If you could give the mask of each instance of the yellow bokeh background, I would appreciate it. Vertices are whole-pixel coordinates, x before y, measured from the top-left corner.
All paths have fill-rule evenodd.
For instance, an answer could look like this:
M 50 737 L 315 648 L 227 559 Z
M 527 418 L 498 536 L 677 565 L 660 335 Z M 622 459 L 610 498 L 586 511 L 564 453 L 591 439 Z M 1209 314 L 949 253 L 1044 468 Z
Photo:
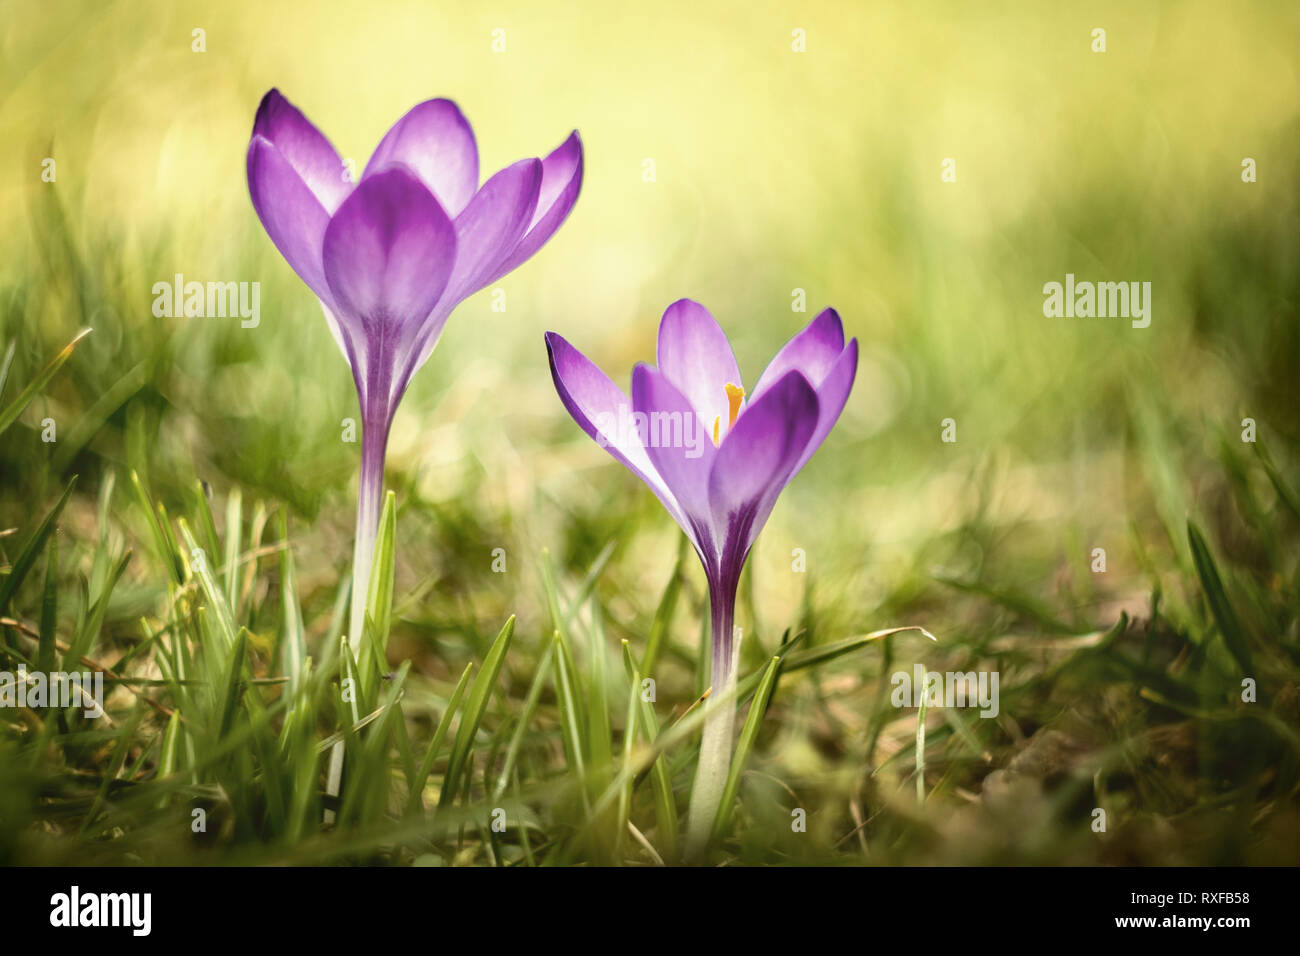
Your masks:
M 566 423 L 545 369 L 542 331 L 558 329 L 624 385 L 636 360 L 653 360 L 655 325 L 666 304 L 685 295 L 706 303 L 730 333 L 749 382 L 779 345 L 823 306 L 834 305 L 863 345 L 863 370 L 840 426 L 774 518 L 773 567 L 802 535 L 820 541 L 847 589 L 883 589 L 880 564 L 868 573 L 857 563 L 866 541 L 906 554 L 922 538 L 956 525 L 978 491 L 970 476 L 981 462 L 998 467 L 1001 508 L 1032 521 L 1075 519 L 1122 533 L 1128 519 L 1115 409 L 1127 382 L 1150 378 L 1183 413 L 1234 420 L 1241 375 L 1195 334 L 1206 270 L 1221 270 L 1211 320 L 1246 337 L 1245 361 L 1276 351 L 1259 329 L 1279 321 L 1277 290 L 1235 278 L 1204 238 L 1230 223 L 1238 246 L 1265 245 L 1294 226 L 1300 8 L 1286 2 L 1051 3 L 68 3 L 3 3 L 0 186 L 6 224 L 0 273 L 12 289 L 42 278 L 26 318 L 24 347 L 46 355 L 84 323 L 125 348 L 160 331 L 149 311 L 151 284 L 172 277 L 262 282 L 262 329 L 169 325 L 182 369 L 161 389 L 180 412 L 162 426 L 184 456 L 239 456 L 253 422 L 277 416 L 327 451 L 332 483 L 345 485 L 350 461 L 333 439 L 339 416 L 349 414 L 351 384 L 312 298 L 265 238 L 248 199 L 243 162 L 256 103 L 273 85 L 294 101 L 359 168 L 390 124 L 423 98 L 454 98 L 475 127 L 484 176 L 521 156 L 544 155 L 576 127 L 585 141 L 586 182 L 572 217 L 538 256 L 502 282 L 508 310 L 493 313 L 488 291 L 462 304 L 398 416 L 389 459 L 436 501 L 473 492 L 512 512 L 526 511 L 537 482 L 575 508 L 600 488 L 634 486 Z M 1094 278 L 1155 283 L 1153 328 L 1137 333 L 1122 322 L 1045 320 L 1041 287 L 1071 271 Z M 112 279 L 121 310 L 79 317 L 58 273 L 40 271 L 45 195 L 55 188 L 76 246 Z M 202 356 L 220 341 L 249 350 L 241 362 L 209 367 Z M 284 467 L 310 485 L 321 459 L 285 453 Z M 961 443 L 945 449 L 934 440 L 945 416 L 961 422 Z M 1258 161 L 1258 183 L 1240 181 L 1243 157 Z M 229 414 L 222 434 L 201 413 L 211 407 Z M 44 157 L 57 160 L 57 183 L 40 181 Z M 794 289 L 805 291 L 808 313 L 792 312 Z M 955 160 L 956 182 L 942 181 L 944 159 Z M 1095 28 L 1105 29 L 1106 52 L 1093 52 Z

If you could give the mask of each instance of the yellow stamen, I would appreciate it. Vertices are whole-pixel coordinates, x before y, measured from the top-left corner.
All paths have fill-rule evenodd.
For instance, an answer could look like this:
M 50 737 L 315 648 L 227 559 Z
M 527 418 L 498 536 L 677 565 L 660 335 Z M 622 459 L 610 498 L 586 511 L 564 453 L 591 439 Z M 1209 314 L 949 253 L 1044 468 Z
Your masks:
M 732 427 L 736 422 L 745 393 L 743 387 L 727 383 L 724 387 L 729 406 L 728 427 Z M 716 416 L 713 424 L 712 439 L 716 448 L 720 443 L 720 428 L 721 416 Z
M 739 413 L 741 404 L 746 394 L 744 389 L 740 386 L 727 383 L 724 387 L 726 392 L 729 404 L 729 427 L 734 426 Z

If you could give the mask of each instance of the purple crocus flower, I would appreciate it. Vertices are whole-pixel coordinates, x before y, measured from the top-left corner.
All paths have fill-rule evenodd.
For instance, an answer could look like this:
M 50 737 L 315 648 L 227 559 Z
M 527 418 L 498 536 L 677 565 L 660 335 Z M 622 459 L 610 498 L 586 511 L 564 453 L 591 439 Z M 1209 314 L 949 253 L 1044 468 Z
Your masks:
M 351 366 L 359 398 L 363 429 L 350 636 L 354 650 L 361 639 L 365 600 L 381 502 L 386 445 L 393 416 L 413 374 L 428 359 L 452 310 L 464 299 L 504 276 L 536 253 L 565 220 L 577 200 L 583 177 L 583 148 L 576 130 L 545 159 L 524 159 L 502 169 L 480 186 L 478 153 L 473 131 L 455 103 L 441 98 L 417 104 L 386 133 L 355 185 L 328 139 L 274 88 L 264 96 L 257 112 L 247 156 L 247 173 L 252 203 L 274 245 L 320 301 L 331 332 Z
M 546 338 L 553 378 L 561 400 L 578 425 L 649 486 L 695 546 L 708 580 L 712 618 L 712 687 L 715 695 L 726 695 L 735 685 L 734 609 L 740 572 L 781 491 L 821 445 L 842 411 L 854 381 L 858 356 L 857 339 L 845 344 L 841 319 L 833 309 L 825 309 L 779 351 L 747 395 L 727 336 L 705 308 L 685 298 L 666 309 L 658 333 L 658 368 L 642 363 L 633 370 L 631 398 L 559 334 L 548 332 Z M 706 721 L 688 823 L 697 852 L 707 837 L 728 771 L 735 706 L 729 702 Z
M 359 649 L 381 504 L 386 446 L 393 416 L 413 374 L 428 359 L 452 310 L 464 299 L 504 276 L 536 253 L 566 219 L 579 195 L 583 172 L 582 144 L 576 131 L 544 159 L 524 159 L 501 170 L 480 186 L 477 145 L 470 125 L 454 102 L 440 98 L 417 104 L 386 133 L 355 184 L 328 139 L 274 88 L 264 96 L 257 112 L 247 156 L 247 174 L 253 206 L 276 247 L 320 301 L 331 332 L 352 368 L 362 416 L 362 452 L 353 571 L 349 640 L 354 653 Z M 331 753 L 326 792 L 339 794 L 344 750 L 337 744 Z

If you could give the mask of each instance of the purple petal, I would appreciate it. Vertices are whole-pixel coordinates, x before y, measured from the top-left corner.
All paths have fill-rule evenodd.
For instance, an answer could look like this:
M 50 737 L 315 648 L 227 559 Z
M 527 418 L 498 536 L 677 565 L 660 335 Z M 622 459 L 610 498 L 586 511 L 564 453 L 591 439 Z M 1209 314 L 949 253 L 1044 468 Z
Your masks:
M 399 371 L 397 388 L 404 389 L 405 384 L 430 356 L 452 311 L 462 300 L 487 285 L 495 266 L 518 241 L 532 214 L 541 177 L 541 164 L 538 159 L 519 161 L 494 175 L 478 192 L 468 206 L 456 219 L 457 243 L 456 260 L 451 277 L 430 320 L 422 326 L 412 344 L 410 356 Z
M 538 200 L 531 221 L 523 238 L 487 282 L 494 281 L 516 268 L 537 252 L 568 217 L 580 193 L 584 169 L 583 149 L 579 135 L 576 130 L 566 140 L 542 161 L 543 171 Z
M 362 335 L 362 329 L 350 326 L 345 328 L 323 299 L 321 305 L 330 332 L 353 371 L 354 378 L 357 382 L 359 395 L 363 390 L 363 380 L 365 372 L 365 353 L 358 348 L 358 340 Z
M 677 501 L 655 468 L 635 431 L 619 424 L 630 420 L 632 405 L 625 393 L 596 366 L 561 336 L 548 331 L 545 337 L 553 380 L 562 402 L 576 423 L 615 458 L 649 486 L 672 516 L 685 528 L 685 520 Z
M 828 308 L 815 317 L 806 327 L 790 339 L 775 356 L 761 375 L 751 395 L 751 400 L 755 399 L 765 390 L 793 369 L 801 371 L 816 389 L 845 351 L 842 323 L 835 309 Z
M 791 478 L 801 470 L 825 439 L 838 419 L 846 403 L 855 379 L 858 361 L 858 342 L 856 338 L 851 341 L 816 387 L 819 407 L 819 417 L 817 425 L 799 461 L 791 473 Z
M 477 190 L 479 170 L 477 148 L 472 129 L 455 103 L 444 98 L 421 102 L 407 112 L 387 133 L 371 157 L 363 174 L 363 180 L 395 162 L 410 168 L 435 195 L 448 214 L 454 217 L 463 211 Z
M 645 416 L 644 446 L 650 460 L 692 525 L 688 533 L 697 543 L 715 540 L 709 500 L 709 474 L 717 451 L 710 437 L 711 423 L 705 426 L 697 419 L 690 401 L 657 369 L 641 363 L 634 368 L 632 382 L 632 409 Z
M 747 407 L 719 448 L 709 479 L 709 500 L 720 535 L 724 538 L 723 563 L 737 572 L 806 448 L 819 422 L 818 395 L 800 372 L 790 371 Z
M 720 434 L 725 433 L 730 420 L 726 385 L 742 386 L 742 379 L 728 339 L 718 324 L 703 306 L 689 299 L 681 299 L 668 307 L 662 318 L 658 336 L 658 366 L 663 375 L 686 396 L 697 415 L 711 434 L 714 421 L 720 420 Z
M 253 137 L 262 137 L 275 147 L 315 196 L 328 213 L 332 214 L 351 191 L 352 185 L 345 176 L 345 168 L 339 156 L 327 139 L 303 114 L 276 89 L 272 89 L 263 97 L 257 112 L 253 129 Z
M 305 283 L 325 302 L 331 301 L 331 293 L 323 272 L 322 251 L 325 232 L 331 216 L 283 154 L 270 141 L 256 134 L 250 144 L 247 157 L 247 173 L 251 200 L 267 234 L 288 263 Z
M 365 177 L 334 216 L 326 230 L 323 245 L 324 272 L 338 309 L 335 313 L 341 321 L 359 321 L 372 341 L 394 345 L 399 336 L 409 335 L 432 311 L 448 280 L 456 255 L 455 228 L 431 192 L 413 175 L 399 166 Z
M 525 159 L 505 168 L 489 179 L 455 220 L 457 236 L 457 261 L 443 302 L 454 304 L 474 293 L 490 282 L 502 262 L 517 245 L 533 217 L 543 179 L 543 163 L 537 159 Z

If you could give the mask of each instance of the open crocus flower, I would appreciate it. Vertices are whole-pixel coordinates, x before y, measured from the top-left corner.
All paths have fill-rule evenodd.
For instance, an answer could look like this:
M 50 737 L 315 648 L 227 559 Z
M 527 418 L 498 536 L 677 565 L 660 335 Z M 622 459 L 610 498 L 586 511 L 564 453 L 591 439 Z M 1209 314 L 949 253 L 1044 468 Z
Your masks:
M 524 159 L 500 170 L 480 186 L 477 146 L 470 126 L 454 102 L 440 98 L 417 104 L 386 133 L 355 185 L 330 141 L 274 88 L 264 96 L 257 112 L 247 156 L 247 174 L 252 202 L 270 238 L 290 265 L 321 302 L 329 328 L 352 369 L 360 404 L 363 433 L 349 638 L 354 653 L 359 649 L 382 497 L 386 446 L 393 416 L 413 374 L 428 359 L 452 310 L 464 299 L 505 275 L 536 253 L 566 219 L 579 195 L 583 172 L 582 145 L 576 131 L 544 159 Z M 339 794 L 344 749 L 333 747 L 326 792 Z
M 553 379 L 561 400 L 577 424 L 650 487 L 692 542 L 703 564 L 709 587 L 712 617 L 712 687 L 715 695 L 726 695 L 735 685 L 734 611 L 739 577 L 747 556 L 781 492 L 823 442 L 844 407 L 854 380 L 858 356 L 857 339 L 845 344 L 841 321 L 834 309 L 826 309 L 779 351 L 748 394 L 726 335 L 703 305 L 684 298 L 667 308 L 658 333 L 658 368 L 638 363 L 633 372 L 631 398 L 562 337 L 551 331 L 546 337 Z M 728 703 L 706 720 L 699 765 L 689 813 L 690 842 L 699 850 L 713 819 L 729 767 L 735 707 Z
M 365 600 L 381 502 L 385 451 L 392 418 L 414 372 L 427 360 L 454 306 L 531 258 L 561 225 L 578 199 L 583 173 L 582 145 L 576 131 L 545 159 L 524 159 L 497 172 L 480 187 L 478 153 L 472 129 L 454 102 L 440 98 L 417 104 L 386 133 L 355 185 L 328 139 L 274 88 L 264 96 L 257 112 L 247 156 L 247 173 L 252 203 L 274 245 L 321 302 L 331 332 L 352 368 L 363 418 L 362 459 L 349 638 L 355 650 L 361 638 Z

